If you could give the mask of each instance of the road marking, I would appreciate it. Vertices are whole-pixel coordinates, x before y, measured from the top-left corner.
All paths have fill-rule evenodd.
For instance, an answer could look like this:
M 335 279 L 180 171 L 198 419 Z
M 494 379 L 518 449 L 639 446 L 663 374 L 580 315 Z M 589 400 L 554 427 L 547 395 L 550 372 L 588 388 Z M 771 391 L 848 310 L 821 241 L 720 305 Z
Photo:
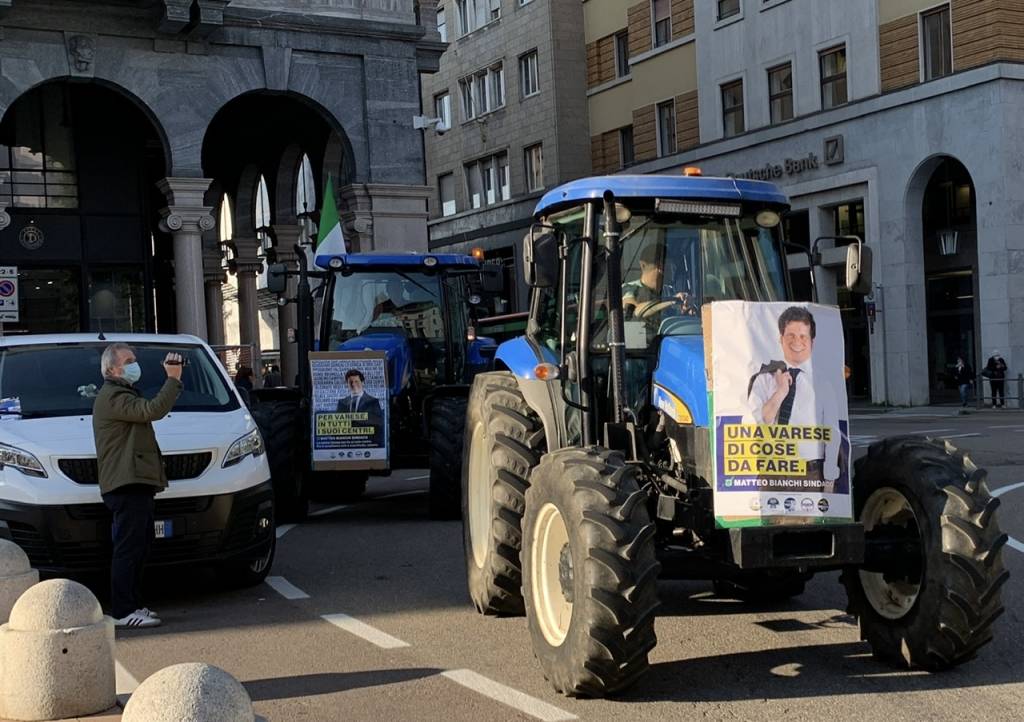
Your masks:
M 120 661 L 115 659 L 115 693 L 118 699 L 118 703 L 123 708 L 127 703 L 129 697 L 138 688 L 139 684 L 138 680 L 124 667 Z
M 944 428 L 942 429 L 934 429 L 916 430 L 912 433 L 918 434 L 941 433 L 949 432 L 955 429 Z
M 276 576 L 269 576 L 263 581 L 286 599 L 292 600 L 301 599 L 308 599 L 310 596 L 289 582 L 284 577 Z
M 335 614 L 321 615 L 324 620 L 383 649 L 392 649 L 409 647 L 409 644 L 401 640 L 345 614 L 337 613 Z
M 1024 482 L 1019 482 L 1007 486 L 1001 487 L 990 492 L 993 497 L 999 497 L 1007 493 L 1024 487 Z M 1024 553 L 1024 543 L 1023 543 L 1012 537 L 1008 537 L 1007 545 L 1020 552 Z
M 337 505 L 324 508 L 308 514 L 309 517 L 314 517 L 323 516 L 352 507 L 348 504 L 344 504 L 342 505 Z
M 953 434 L 944 436 L 945 439 L 962 438 L 979 437 L 983 435 L 980 433 L 965 433 L 961 434 Z
M 1019 429 L 1024 430 L 1024 425 L 993 425 L 986 428 L 993 429 Z
M 429 474 L 424 474 L 422 475 L 408 477 L 407 480 L 420 480 L 427 479 L 429 478 Z
M 373 497 L 373 500 L 394 498 L 413 495 L 420 495 L 427 494 L 429 490 L 423 489 L 421 490 L 416 490 L 392 493 L 384 495 Z
M 276 538 L 279 539 L 283 537 L 284 535 L 297 526 L 298 525 L 294 523 L 290 523 L 281 525 L 276 528 Z
M 551 722 L 578 719 L 575 715 L 467 669 L 447 670 L 441 675 L 460 685 L 540 720 Z

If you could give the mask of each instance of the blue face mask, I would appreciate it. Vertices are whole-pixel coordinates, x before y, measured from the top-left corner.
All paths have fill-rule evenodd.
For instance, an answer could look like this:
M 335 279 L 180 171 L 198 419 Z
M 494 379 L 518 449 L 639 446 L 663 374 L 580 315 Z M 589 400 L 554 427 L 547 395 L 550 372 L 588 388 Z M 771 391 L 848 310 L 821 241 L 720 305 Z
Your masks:
M 141 377 L 141 369 L 137 361 L 124 366 L 123 369 L 122 378 L 129 383 L 132 384 L 136 383 Z

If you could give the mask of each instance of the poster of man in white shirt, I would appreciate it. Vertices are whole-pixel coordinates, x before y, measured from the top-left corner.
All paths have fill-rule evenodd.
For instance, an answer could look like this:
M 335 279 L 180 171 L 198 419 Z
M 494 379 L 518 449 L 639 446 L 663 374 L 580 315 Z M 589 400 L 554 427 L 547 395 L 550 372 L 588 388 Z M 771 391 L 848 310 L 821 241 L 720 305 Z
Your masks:
M 712 305 L 713 404 L 716 422 L 716 516 L 722 526 L 748 524 L 846 520 L 851 519 L 848 420 L 843 368 L 844 348 L 840 314 L 837 308 L 810 304 L 724 302 Z

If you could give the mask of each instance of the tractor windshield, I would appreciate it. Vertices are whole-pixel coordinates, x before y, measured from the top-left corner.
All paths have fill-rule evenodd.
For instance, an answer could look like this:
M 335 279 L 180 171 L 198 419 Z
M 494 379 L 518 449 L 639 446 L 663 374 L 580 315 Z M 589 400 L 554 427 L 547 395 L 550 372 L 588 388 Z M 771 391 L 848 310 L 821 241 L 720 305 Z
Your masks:
M 440 276 L 416 272 L 391 271 L 387 272 L 362 272 L 347 276 L 337 275 L 334 282 L 332 310 L 329 331 L 329 349 L 334 349 L 346 341 L 373 330 L 399 332 L 410 338 L 424 339 L 433 346 L 444 348 L 445 323 L 442 313 L 442 293 L 439 282 Z
M 644 320 L 655 325 L 660 336 L 699 333 L 700 309 L 703 303 L 719 300 L 782 301 L 786 295 L 779 228 L 760 227 L 751 216 L 729 217 L 682 216 L 675 219 L 669 216 L 635 214 L 622 229 L 622 255 L 623 305 L 626 319 Z

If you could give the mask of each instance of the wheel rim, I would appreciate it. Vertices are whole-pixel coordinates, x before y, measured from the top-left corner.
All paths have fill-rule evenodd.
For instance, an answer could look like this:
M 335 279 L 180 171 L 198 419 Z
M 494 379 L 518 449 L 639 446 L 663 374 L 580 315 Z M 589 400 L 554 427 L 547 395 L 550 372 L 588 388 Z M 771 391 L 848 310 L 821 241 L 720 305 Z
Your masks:
M 491 517 L 490 468 L 486 429 L 482 423 L 477 423 L 473 428 L 470 451 L 468 485 L 468 520 L 472 555 L 478 568 L 483 568 L 489 544 Z
M 567 635 L 572 616 L 573 605 L 570 601 L 572 590 L 566 588 L 566 583 L 571 586 L 571 555 L 569 551 L 567 527 L 560 512 L 554 504 L 547 503 L 540 510 L 532 531 L 531 549 L 532 605 L 542 633 L 549 644 L 556 647 L 562 644 Z M 567 564 L 570 571 L 567 578 L 566 570 Z
M 920 579 L 916 582 L 904 579 L 886 579 L 884 573 L 859 570 L 860 580 L 867 600 L 878 614 L 887 619 L 896 620 L 901 619 L 914 607 L 921 590 Z M 861 514 L 861 519 L 866 533 L 871 531 L 876 525 L 889 525 L 920 529 L 914 510 L 907 498 L 899 491 L 890 487 L 883 487 L 875 491 L 868 499 Z
M 255 574 L 260 574 L 270 565 L 274 550 L 274 546 L 272 543 L 264 556 L 250 563 L 249 570 Z

